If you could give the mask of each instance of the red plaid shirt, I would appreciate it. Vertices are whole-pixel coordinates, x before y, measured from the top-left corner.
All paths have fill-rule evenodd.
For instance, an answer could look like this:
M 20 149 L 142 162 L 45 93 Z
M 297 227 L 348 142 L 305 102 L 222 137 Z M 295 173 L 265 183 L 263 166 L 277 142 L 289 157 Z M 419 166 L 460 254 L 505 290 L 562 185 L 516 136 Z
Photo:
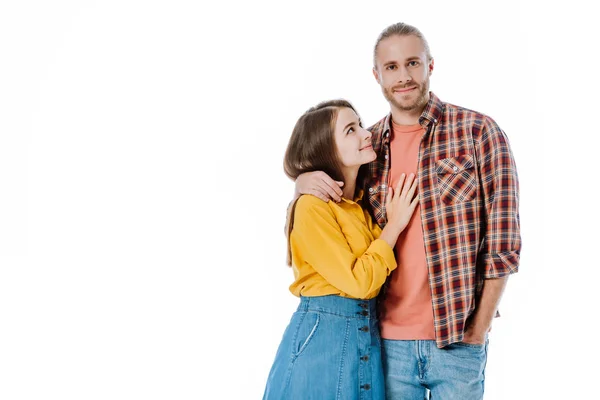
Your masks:
M 418 162 L 418 186 L 421 217 L 432 302 L 437 346 L 441 348 L 449 344 L 462 341 L 468 319 L 477 306 L 484 279 L 501 277 L 518 271 L 519 257 L 521 247 L 518 206 L 519 188 L 516 168 L 506 135 L 490 117 L 476 112 L 440 101 L 434 94 L 430 92 L 430 99 L 419 120 L 426 131 L 421 140 Z M 367 188 L 374 218 L 382 228 L 386 223 L 385 203 L 390 177 L 390 114 L 371 127 L 373 148 L 379 157 L 368 166 L 372 178 Z

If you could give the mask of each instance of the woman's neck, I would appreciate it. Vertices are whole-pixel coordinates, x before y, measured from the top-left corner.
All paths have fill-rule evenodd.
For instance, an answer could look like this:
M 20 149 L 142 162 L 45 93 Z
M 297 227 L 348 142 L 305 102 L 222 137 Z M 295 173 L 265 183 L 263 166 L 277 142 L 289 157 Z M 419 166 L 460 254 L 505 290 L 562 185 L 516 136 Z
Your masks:
M 359 169 L 355 167 L 355 169 L 343 171 L 344 179 L 343 193 L 343 197 L 350 200 L 354 200 L 355 196 L 356 188 L 356 181 L 358 174 Z

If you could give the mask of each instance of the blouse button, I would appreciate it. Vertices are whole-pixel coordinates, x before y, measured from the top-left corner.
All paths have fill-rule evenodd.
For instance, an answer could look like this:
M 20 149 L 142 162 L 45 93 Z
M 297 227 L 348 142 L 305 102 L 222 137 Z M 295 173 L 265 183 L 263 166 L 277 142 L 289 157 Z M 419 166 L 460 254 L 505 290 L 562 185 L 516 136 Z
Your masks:
M 371 188 L 369 188 L 369 192 L 372 193 L 374 192 L 374 190 L 371 186 Z

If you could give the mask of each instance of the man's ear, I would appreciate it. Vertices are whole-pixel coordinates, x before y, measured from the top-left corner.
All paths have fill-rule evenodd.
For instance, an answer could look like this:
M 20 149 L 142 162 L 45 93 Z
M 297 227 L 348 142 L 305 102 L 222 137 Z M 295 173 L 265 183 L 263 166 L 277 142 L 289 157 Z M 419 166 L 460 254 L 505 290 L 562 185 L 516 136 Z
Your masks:
M 372 71 L 375 78 L 378 83 L 380 84 L 380 80 L 378 72 L 376 68 L 374 66 L 372 70 Z
M 429 63 L 428 68 L 428 74 L 430 77 L 434 69 L 434 59 L 432 58 Z

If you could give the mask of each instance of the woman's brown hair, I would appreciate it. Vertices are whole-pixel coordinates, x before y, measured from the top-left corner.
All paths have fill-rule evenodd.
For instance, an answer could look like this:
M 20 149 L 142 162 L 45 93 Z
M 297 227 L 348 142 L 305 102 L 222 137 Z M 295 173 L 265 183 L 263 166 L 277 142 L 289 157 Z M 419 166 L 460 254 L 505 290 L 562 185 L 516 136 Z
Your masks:
M 323 171 L 333 179 L 337 181 L 343 181 L 342 165 L 336 149 L 334 134 L 338 113 L 341 108 L 350 108 L 358 115 L 351 103 L 345 100 L 340 99 L 322 102 L 306 111 L 298 120 L 294 128 L 285 153 L 284 162 L 284 171 L 289 178 L 296 180 L 302 173 L 317 171 Z M 296 201 L 289 207 L 286 224 L 287 246 L 287 265 L 291 267 L 292 261 L 290 238 L 293 226 Z M 361 167 L 357 181 L 357 190 L 363 188 L 363 179 L 365 168 Z

